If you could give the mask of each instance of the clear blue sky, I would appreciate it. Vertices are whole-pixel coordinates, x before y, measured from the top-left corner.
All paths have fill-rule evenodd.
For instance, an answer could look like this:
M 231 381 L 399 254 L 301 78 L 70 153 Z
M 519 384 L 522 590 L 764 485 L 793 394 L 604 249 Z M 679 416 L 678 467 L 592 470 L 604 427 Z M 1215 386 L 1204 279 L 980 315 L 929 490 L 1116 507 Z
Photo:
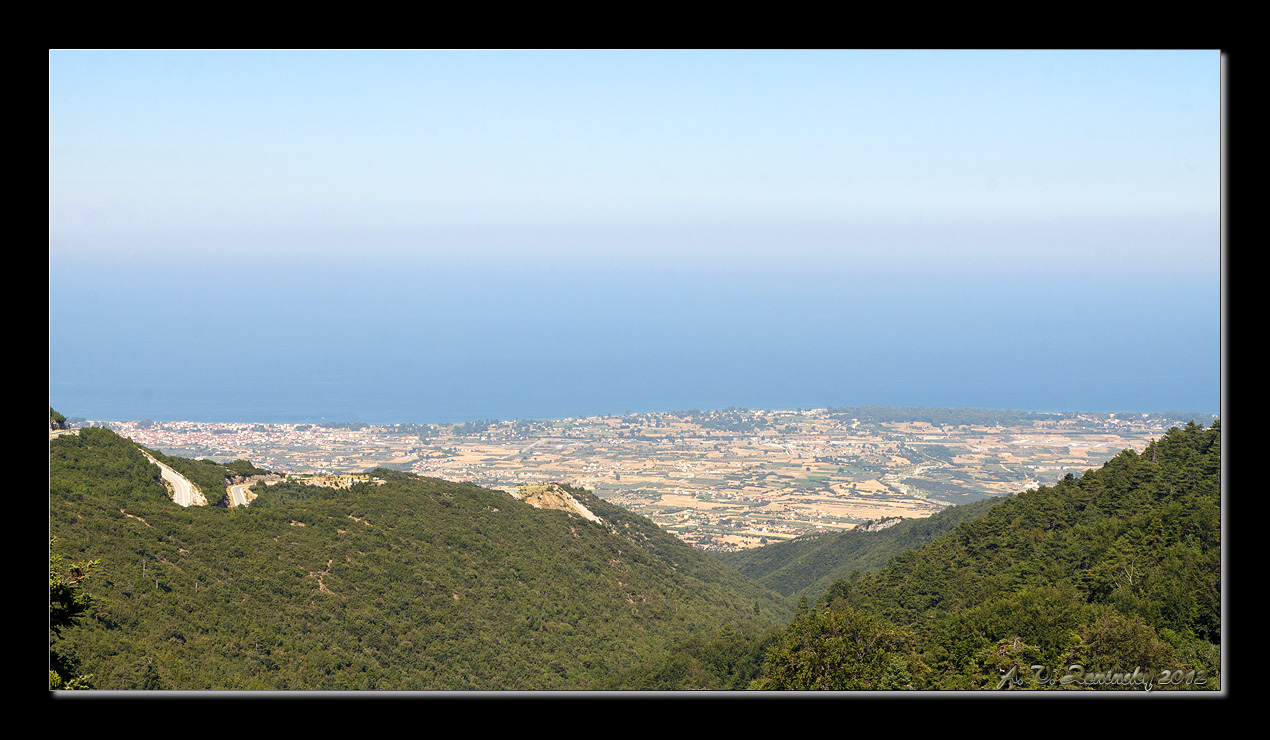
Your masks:
M 50 392 L 60 411 L 92 418 L 311 419 L 437 421 L 723 406 L 778 407 L 878 404 L 1061 410 L 1217 411 L 1220 403 L 1220 55 L 1215 51 L 168 52 L 52 51 L 49 56 Z
M 960 229 L 967 256 L 1035 249 L 1039 260 L 1088 257 L 1075 237 L 1065 245 L 1027 239 L 1079 224 L 1170 231 L 1216 222 L 1219 206 L 1219 54 L 1205 51 L 1001 52 L 746 51 L 720 52 L 54 52 L 50 53 L 50 229 L 55 247 L 106 249 L 110 237 L 161 249 L 174 234 L 204 235 L 210 248 L 231 248 L 218 234 L 249 235 L 312 234 L 307 248 L 342 248 L 335 234 L 396 234 L 376 248 L 426 252 L 410 235 L 486 233 L 488 251 L 540 258 L 562 253 L 599 259 L 679 262 L 761 258 L 784 247 L 844 260 L 869 257 L 862 243 L 882 238 L 893 252 L 955 260 L 947 245 L 933 245 L 923 229 Z M 630 232 L 671 235 L 672 249 L 621 241 Z M 1155 245 L 1174 266 L 1200 258 L 1178 243 Z M 994 228 L 1011 232 L 1008 244 L 992 240 Z

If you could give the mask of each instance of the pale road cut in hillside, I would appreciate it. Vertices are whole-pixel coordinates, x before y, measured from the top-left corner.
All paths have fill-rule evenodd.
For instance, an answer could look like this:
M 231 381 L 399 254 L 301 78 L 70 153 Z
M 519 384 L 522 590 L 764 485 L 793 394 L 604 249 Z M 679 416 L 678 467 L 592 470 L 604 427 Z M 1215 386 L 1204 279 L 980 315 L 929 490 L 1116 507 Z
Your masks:
M 172 469 L 143 451 L 147 458 L 161 469 L 162 478 L 173 487 L 173 500 L 179 505 L 186 507 L 193 505 L 207 505 L 206 499 L 190 481 Z
M 247 506 L 249 502 L 247 498 L 251 483 L 234 484 L 228 488 L 229 495 L 231 500 L 230 505 L 233 507 Z

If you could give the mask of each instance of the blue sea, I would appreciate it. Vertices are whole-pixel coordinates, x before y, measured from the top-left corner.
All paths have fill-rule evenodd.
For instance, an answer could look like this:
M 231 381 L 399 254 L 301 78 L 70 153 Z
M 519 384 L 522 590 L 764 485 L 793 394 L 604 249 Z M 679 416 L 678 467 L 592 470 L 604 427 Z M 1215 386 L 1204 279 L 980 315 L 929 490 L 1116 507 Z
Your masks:
M 105 420 L 455 422 L 486 418 L 535 419 L 695 408 L 810 408 L 847 405 L 970 407 L 1042 411 L 1221 411 L 1220 287 L 1216 276 L 1108 274 L 1087 270 L 943 274 L 835 267 L 826 270 L 632 269 L 578 265 L 459 266 L 341 260 L 221 260 L 191 256 L 104 258 L 60 256 L 50 258 L 50 404 L 68 416 Z

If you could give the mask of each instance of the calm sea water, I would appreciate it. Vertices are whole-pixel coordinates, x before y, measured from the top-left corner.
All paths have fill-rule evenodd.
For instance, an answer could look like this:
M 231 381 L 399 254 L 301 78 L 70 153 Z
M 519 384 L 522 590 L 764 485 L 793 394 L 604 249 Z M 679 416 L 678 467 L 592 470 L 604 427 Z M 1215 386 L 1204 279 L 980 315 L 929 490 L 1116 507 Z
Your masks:
M 56 258 L 50 266 L 50 401 L 67 416 L 107 419 L 297 422 L 302 421 L 441 422 L 491 418 L 539 418 L 732 406 L 782 408 L 872 404 L 1058 410 L 1219 412 L 1220 406 L 1220 290 L 1215 278 L 1063 275 L 956 275 L 792 271 L 764 274 L 721 270 L 638 271 L 577 267 L 487 268 L 200 261 L 194 258 L 105 260 Z

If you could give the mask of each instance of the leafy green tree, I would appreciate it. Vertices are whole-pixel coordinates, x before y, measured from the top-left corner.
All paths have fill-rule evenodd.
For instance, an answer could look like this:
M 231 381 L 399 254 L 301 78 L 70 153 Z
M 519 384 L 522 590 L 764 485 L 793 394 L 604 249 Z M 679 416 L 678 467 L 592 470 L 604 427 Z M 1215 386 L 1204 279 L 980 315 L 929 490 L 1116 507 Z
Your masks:
M 768 650 L 763 677 L 751 684 L 751 688 L 762 690 L 878 690 L 884 688 L 912 688 L 912 660 L 909 649 L 912 634 L 868 613 L 850 608 L 835 611 L 814 611 L 791 624 Z
M 163 683 L 158 672 L 153 663 L 148 663 L 142 680 L 141 690 L 162 690 L 166 688 Z
M 57 541 L 55 537 L 50 540 L 49 568 L 50 576 L 50 689 L 78 689 L 91 688 L 91 676 L 78 675 L 78 662 L 61 654 L 53 646 L 53 642 L 61 636 L 62 630 L 74 626 L 92 605 L 92 599 L 81 586 L 92 570 L 100 564 L 98 560 L 77 564 L 63 564 L 63 559 L 53 551 Z
M 984 651 L 981 661 L 981 669 L 975 678 L 975 688 L 985 689 L 1024 688 L 1037 688 L 1033 679 L 1033 666 L 1044 665 L 1041 649 L 1027 643 L 1018 636 L 1014 635 L 1000 640 L 993 646 Z
M 1080 644 L 1073 647 L 1071 654 L 1065 659 L 1064 664 L 1080 663 L 1092 669 L 1116 669 L 1141 667 L 1149 672 L 1156 672 L 1162 668 L 1171 668 L 1179 665 L 1171 645 L 1159 638 L 1154 628 L 1135 617 L 1127 617 L 1110 608 L 1099 608 L 1096 618 L 1089 624 L 1082 628 Z

